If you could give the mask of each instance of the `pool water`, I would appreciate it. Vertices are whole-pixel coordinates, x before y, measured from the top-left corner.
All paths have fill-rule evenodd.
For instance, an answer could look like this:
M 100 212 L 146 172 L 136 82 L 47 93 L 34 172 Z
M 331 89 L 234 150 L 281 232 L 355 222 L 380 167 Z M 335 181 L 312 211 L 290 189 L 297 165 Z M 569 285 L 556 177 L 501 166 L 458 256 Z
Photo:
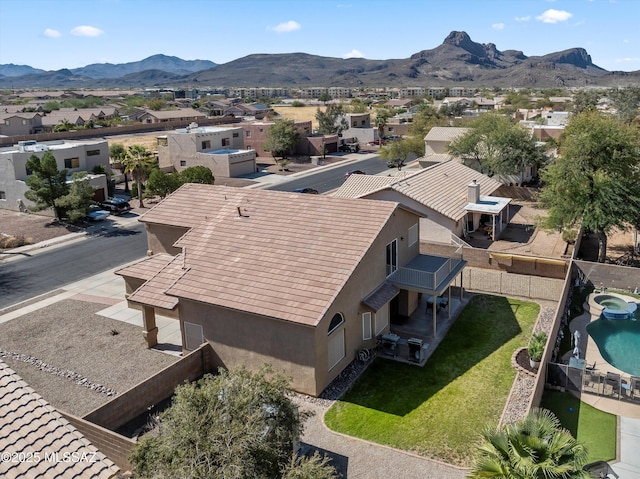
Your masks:
M 627 308 L 627 302 L 618 298 L 608 297 L 599 301 L 597 297 L 595 301 L 604 307 L 614 310 L 622 310 Z
M 611 320 L 601 317 L 587 326 L 587 332 L 594 339 L 603 358 L 613 366 L 631 375 L 640 376 L 640 321 L 628 319 L 626 320 Z

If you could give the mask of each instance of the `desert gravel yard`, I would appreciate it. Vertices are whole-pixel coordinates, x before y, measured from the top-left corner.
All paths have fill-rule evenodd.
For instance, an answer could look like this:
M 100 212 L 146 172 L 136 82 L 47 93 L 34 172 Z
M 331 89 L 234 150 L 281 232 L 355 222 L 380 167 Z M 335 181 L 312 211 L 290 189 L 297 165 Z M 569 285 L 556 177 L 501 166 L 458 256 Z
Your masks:
M 0 325 L 0 359 L 4 361 L 24 379 L 31 387 L 56 408 L 81 417 L 113 398 L 107 393 L 114 390 L 118 395 L 180 359 L 175 356 L 146 348 L 140 327 L 101 316 L 95 313 L 107 307 L 103 304 L 66 299 L 1 324 Z M 73 379 L 55 373 L 62 372 Z

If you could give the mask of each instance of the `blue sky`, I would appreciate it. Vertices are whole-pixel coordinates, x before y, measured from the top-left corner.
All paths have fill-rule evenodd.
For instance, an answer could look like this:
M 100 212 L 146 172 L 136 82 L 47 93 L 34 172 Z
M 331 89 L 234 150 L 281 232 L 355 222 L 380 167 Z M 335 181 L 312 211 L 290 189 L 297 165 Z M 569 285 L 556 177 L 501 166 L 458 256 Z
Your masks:
M 466 31 L 476 43 L 494 43 L 499 50 L 521 50 L 527 56 L 542 55 L 575 47 L 585 48 L 595 64 L 608 70 L 640 71 L 640 0 L 265 0 L 0 0 L 0 64 L 23 64 L 47 70 L 81 67 L 93 63 L 123 63 L 140 60 L 158 53 L 176 56 L 186 60 L 205 59 L 221 64 L 254 53 L 285 53 L 298 52 L 342 58 L 357 56 L 372 59 L 406 58 L 414 53 L 439 46 L 451 31 Z

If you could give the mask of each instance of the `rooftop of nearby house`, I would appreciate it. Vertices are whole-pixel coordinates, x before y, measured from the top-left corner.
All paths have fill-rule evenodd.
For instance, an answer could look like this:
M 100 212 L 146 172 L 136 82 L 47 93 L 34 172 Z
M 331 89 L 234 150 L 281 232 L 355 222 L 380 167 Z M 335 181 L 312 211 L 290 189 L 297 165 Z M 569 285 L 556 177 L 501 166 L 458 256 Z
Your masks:
M 174 282 L 169 286 L 159 278 L 156 286 L 149 281 L 140 289 L 147 295 L 157 295 L 149 301 L 157 301 L 159 293 L 312 326 L 319 321 L 399 206 L 396 202 L 338 198 L 321 195 L 303 195 L 285 192 L 246 189 L 209 185 L 186 184 L 150 210 L 141 218 L 141 222 L 192 228 L 175 245 L 182 248 L 184 257 L 167 266 L 172 273 Z M 135 292 L 129 299 L 136 299 Z
M 333 196 L 344 197 L 361 198 L 382 190 L 392 190 L 412 199 L 449 218 L 457 221 L 463 218 L 466 213 L 465 208 L 468 204 L 468 185 L 475 179 L 480 185 L 481 193 L 486 196 L 490 195 L 500 187 L 501 183 L 483 174 L 456 161 L 446 161 L 421 170 L 402 179 L 383 177 L 379 180 L 368 178 L 364 175 L 350 175 L 341 187 L 335 192 Z
M 180 108 L 182 109 L 168 110 L 154 111 L 148 110 L 144 113 L 156 118 L 161 119 L 181 118 L 188 117 L 199 117 L 203 118 L 207 116 L 195 109 L 189 108 Z
M 65 479 L 84 477 L 103 479 L 113 478 L 119 472 L 119 468 L 101 453 L 74 427 L 54 408 L 31 388 L 4 362 L 0 360 L 0 451 L 9 457 L 13 454 L 23 454 L 23 460 L 7 461 L 0 461 L 0 476 L 5 479 L 29 477 L 43 477 Z
M 86 140 L 59 140 L 44 142 L 38 142 L 32 141 L 24 145 L 19 144 L 7 147 L 0 148 L 0 154 L 11 154 L 21 152 L 32 152 L 54 150 L 60 150 L 69 149 L 81 146 L 91 146 L 95 145 L 106 144 L 106 140 L 101 139 L 95 140 L 88 139 Z
M 469 131 L 469 128 L 457 127 L 432 127 L 425 137 L 425 141 L 451 141 L 458 137 L 463 135 Z

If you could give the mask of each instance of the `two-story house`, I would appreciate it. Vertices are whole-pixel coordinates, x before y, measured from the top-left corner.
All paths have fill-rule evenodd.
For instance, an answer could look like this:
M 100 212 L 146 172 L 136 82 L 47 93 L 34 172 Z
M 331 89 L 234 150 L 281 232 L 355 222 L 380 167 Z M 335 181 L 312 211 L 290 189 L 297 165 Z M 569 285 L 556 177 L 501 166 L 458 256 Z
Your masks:
M 410 315 L 418 306 L 420 293 L 437 296 L 448 290 L 450 284 L 460 275 L 466 263 L 458 257 L 450 258 L 419 254 L 419 214 L 395 202 L 344 198 L 212 185 L 185 184 L 140 218 L 146 228 L 150 256 L 115 272 L 125 278 L 129 304 L 143 310 L 144 335 L 150 348 L 157 343 L 156 313 L 176 318 L 180 323 L 183 351 L 191 351 L 206 341 L 212 346 L 218 366 L 256 369 L 267 363 L 291 376 L 294 390 L 317 396 L 356 358 L 359 351 L 375 346 L 377 337 L 388 332 L 395 315 Z
M 227 128 L 223 127 L 202 127 L 192 124 L 191 126 L 169 132 L 165 135 L 158 137 L 158 151 L 159 167 L 172 169 L 179 172 L 189 167 L 198 166 L 204 166 L 210 169 L 214 176 L 235 177 L 256 172 L 256 151 L 249 149 L 244 149 L 244 132 L 242 127 Z
M 58 170 L 67 169 L 69 178 L 73 173 L 84 171 L 91 173 L 96 166 L 101 165 L 106 171 L 109 167 L 109 155 L 108 144 L 106 140 L 88 140 L 76 141 L 72 140 L 54 141 L 40 143 L 33 140 L 19 142 L 16 146 L 0 148 L 0 208 L 18 211 L 32 204 L 23 194 L 30 189 L 25 182 L 31 172 L 26 167 L 26 163 L 33 154 L 41 158 L 47 152 L 51 152 L 56 159 Z M 90 182 L 94 188 L 96 201 L 101 201 L 106 198 L 108 193 L 106 175 L 102 174 L 90 175 Z

